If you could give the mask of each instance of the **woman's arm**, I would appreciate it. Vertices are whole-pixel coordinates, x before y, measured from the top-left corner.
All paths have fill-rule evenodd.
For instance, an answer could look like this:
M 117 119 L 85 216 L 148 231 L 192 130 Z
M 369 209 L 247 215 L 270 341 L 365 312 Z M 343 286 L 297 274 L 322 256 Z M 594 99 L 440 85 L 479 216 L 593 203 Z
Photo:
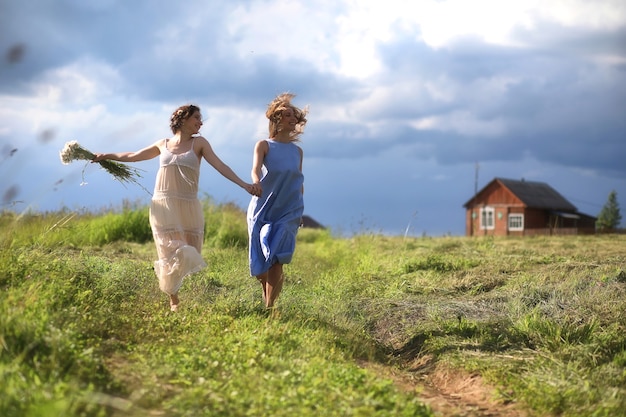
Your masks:
M 107 153 L 101 153 L 95 154 L 95 156 L 92 160 L 92 162 L 97 162 L 103 160 L 113 160 L 121 162 L 137 162 L 152 159 L 160 154 L 159 143 L 162 141 L 158 141 L 153 144 L 147 147 L 135 152 Z
M 262 168 L 264 160 L 269 148 L 267 141 L 263 140 L 259 140 L 255 145 L 253 156 L 253 160 L 251 173 L 251 177 L 254 184 L 260 183 L 262 176 Z
M 260 187 L 245 182 L 226 164 L 216 155 L 209 143 L 204 137 L 197 137 L 198 141 L 200 144 L 200 155 L 214 168 L 223 176 L 244 189 L 251 194 L 256 195 L 260 195 Z

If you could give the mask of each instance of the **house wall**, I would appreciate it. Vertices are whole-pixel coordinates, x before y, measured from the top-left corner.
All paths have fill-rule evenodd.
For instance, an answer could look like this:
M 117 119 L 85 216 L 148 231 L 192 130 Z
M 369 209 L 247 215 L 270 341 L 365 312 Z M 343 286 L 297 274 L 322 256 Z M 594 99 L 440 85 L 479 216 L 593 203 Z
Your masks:
M 495 236 L 518 235 L 523 235 L 523 231 L 517 232 L 508 232 L 508 213 L 524 213 L 524 205 L 516 196 L 496 182 L 491 184 L 478 195 L 473 203 L 473 207 L 469 207 L 466 211 L 466 235 L 471 236 Z M 480 216 L 481 208 L 488 206 L 494 208 L 494 229 L 480 229 Z
M 466 233 L 465 231 L 466 236 L 475 236 L 479 230 L 479 222 L 477 210 L 472 211 L 472 209 L 466 209 L 466 222 L 465 220 L 466 228 Z M 475 213 L 475 218 L 472 217 L 472 213 Z
M 579 219 L 579 220 L 577 225 L 579 230 L 579 234 L 595 234 L 596 232 L 596 219 L 592 217 L 585 215 Z
M 490 207 L 494 208 L 494 229 L 480 229 L 480 209 L 484 206 L 479 206 L 474 208 L 475 215 L 472 219 L 472 209 L 466 210 L 466 236 L 524 236 L 547 235 L 564 235 L 595 234 L 595 222 L 591 219 L 584 218 L 574 219 L 551 216 L 548 210 L 532 209 L 516 206 L 512 207 L 492 204 Z M 508 213 L 524 213 L 524 230 L 520 231 L 508 231 Z
M 559 231 L 567 229 L 573 229 L 577 230 L 577 234 L 595 234 L 595 219 L 589 217 L 583 216 L 577 219 L 552 216 L 550 219 L 550 226 L 549 226 L 552 230 L 552 234 L 563 234 Z
M 546 211 L 537 209 L 526 209 L 524 222 L 526 222 L 524 226 L 525 230 L 530 229 L 543 229 L 549 227 L 549 219 Z
M 485 205 L 477 206 L 472 209 L 466 210 L 466 235 L 471 236 L 505 236 L 509 235 L 514 236 L 519 236 L 524 235 L 524 231 L 508 231 L 508 215 L 511 213 L 524 213 L 524 207 L 520 205 L 514 206 L 510 206 L 499 204 L 487 204 Z M 481 229 L 480 216 L 481 208 L 485 207 L 488 206 L 494 209 L 494 229 Z M 475 216 L 471 216 L 473 212 Z

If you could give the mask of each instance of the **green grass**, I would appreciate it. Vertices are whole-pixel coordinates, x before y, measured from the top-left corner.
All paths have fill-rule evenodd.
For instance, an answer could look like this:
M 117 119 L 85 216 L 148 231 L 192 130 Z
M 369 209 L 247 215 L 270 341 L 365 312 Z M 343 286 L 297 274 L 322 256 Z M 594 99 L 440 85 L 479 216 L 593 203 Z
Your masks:
M 160 292 L 151 266 L 156 252 L 150 237 L 146 208 L 139 207 L 99 214 L 67 212 L 0 216 L 0 415 L 15 416 L 294 416 L 432 416 L 434 412 L 422 403 L 420 383 L 400 384 L 398 374 L 416 382 L 443 367 L 449 372 L 478 375 L 494 389 L 494 402 L 516 404 L 530 416 L 626 416 L 626 236 L 617 235 L 517 238 L 403 238 L 366 234 L 336 239 L 328 231 L 300 230 L 294 261 L 286 267 L 286 283 L 274 316 L 261 307 L 260 286 L 248 275 L 245 215 L 234 206 L 205 203 L 207 223 L 203 255 L 209 267 L 186 280 L 181 291 L 181 310 L 169 313 L 167 297 Z

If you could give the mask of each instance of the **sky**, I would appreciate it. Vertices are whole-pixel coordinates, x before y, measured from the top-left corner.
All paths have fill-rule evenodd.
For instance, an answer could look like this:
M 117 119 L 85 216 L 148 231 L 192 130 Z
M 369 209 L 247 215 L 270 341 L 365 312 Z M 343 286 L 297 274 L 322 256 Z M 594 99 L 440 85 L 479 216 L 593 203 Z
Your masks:
M 176 2 L 169 0 L 1 0 L 0 5 L 0 182 L 1 208 L 18 212 L 68 209 L 82 211 L 118 210 L 125 204 L 149 204 L 159 159 L 134 164 L 142 171 L 141 186 L 119 183 L 95 164 L 76 162 L 63 166 L 58 155 L 67 141 L 75 140 L 92 152 L 135 151 L 171 135 L 168 116 L 180 105 L 192 103 L 200 106 L 204 120 L 201 134 L 208 139 L 218 156 L 243 179 L 249 182 L 254 142 L 267 137 L 266 105 L 280 92 L 295 93 L 294 104 L 310 109 L 301 145 L 304 151 L 305 213 L 337 234 L 374 233 L 417 236 L 459 236 L 465 233 L 464 203 L 495 177 L 547 182 L 586 215 L 597 216 L 613 190 L 626 219 L 626 5 L 623 0 L 283 0 L 191 0 Z M 246 207 L 250 196 L 203 161 L 199 197 Z

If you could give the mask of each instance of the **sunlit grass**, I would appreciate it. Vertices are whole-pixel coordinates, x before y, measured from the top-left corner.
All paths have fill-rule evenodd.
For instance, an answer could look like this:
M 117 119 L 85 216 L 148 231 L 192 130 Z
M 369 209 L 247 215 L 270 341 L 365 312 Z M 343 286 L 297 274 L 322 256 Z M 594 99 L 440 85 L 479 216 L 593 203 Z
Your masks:
M 269 314 L 261 305 L 260 286 L 248 273 L 244 214 L 232 205 L 217 206 L 207 203 L 204 210 L 208 219 L 203 255 L 209 267 L 186 280 L 181 291 L 181 311 L 172 314 L 152 272 L 154 245 L 146 236 L 147 210 L 141 207 L 101 214 L 65 212 L 22 216 L 0 215 L 0 283 L 3 294 L 0 304 L 0 415 L 132 416 L 159 415 L 178 416 L 249 415 L 424 416 L 433 415 L 420 401 L 419 386 L 409 390 L 394 383 L 382 366 L 418 378 L 430 368 L 415 365 L 426 362 L 477 374 L 493 386 L 500 401 L 515 402 L 531 415 L 626 415 L 626 282 L 624 236 L 539 237 L 530 239 L 458 238 L 404 238 L 366 234 L 337 239 L 327 230 L 300 230 L 294 262 L 286 267 L 286 281 L 277 314 Z

